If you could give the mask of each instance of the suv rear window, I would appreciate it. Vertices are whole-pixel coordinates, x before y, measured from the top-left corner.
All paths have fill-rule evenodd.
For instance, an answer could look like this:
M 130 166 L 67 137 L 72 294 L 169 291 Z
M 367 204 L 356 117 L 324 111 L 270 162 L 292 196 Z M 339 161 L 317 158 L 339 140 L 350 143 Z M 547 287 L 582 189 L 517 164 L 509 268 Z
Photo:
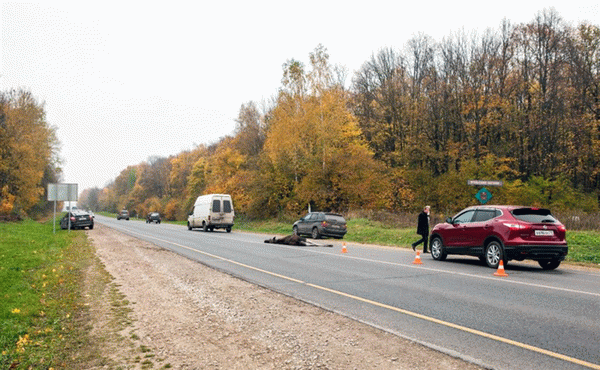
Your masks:
M 338 223 L 345 223 L 346 221 L 343 216 L 339 215 L 331 214 L 326 214 L 325 217 L 328 221 L 332 221 Z
M 532 223 L 554 223 L 558 221 L 551 215 L 551 211 L 547 209 L 533 208 L 520 208 L 514 210 L 511 212 L 516 219 L 527 222 Z

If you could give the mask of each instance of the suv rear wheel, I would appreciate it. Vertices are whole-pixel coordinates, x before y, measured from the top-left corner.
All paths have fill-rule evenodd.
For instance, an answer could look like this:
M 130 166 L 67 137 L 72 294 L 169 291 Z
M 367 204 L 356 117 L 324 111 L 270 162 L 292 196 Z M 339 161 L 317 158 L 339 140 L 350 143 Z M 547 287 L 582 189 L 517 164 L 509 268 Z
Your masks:
M 431 242 L 431 254 L 434 260 L 444 261 L 446 259 L 447 255 L 446 250 L 445 252 L 444 247 L 441 238 L 437 237 L 434 237 Z
M 494 269 L 498 268 L 499 263 L 503 256 L 503 252 L 502 245 L 497 241 L 493 240 L 486 245 L 485 252 L 485 261 L 489 267 Z M 503 260 L 504 265 L 506 265 L 507 260 Z
M 315 227 L 312 229 L 312 233 L 311 235 L 313 239 L 319 239 L 320 235 L 317 227 Z

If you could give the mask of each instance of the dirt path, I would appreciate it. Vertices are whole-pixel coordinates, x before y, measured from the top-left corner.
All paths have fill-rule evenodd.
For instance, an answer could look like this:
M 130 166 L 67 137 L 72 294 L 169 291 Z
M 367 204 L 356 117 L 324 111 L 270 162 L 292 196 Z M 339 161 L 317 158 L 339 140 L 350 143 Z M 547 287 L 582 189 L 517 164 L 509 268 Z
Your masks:
M 103 356 L 111 360 L 98 368 L 113 368 L 115 364 L 124 369 L 162 368 L 185 369 L 465 369 L 481 369 L 479 367 L 342 316 L 257 286 L 217 271 L 146 242 L 122 234 L 97 223 L 94 230 L 88 232 L 99 258 L 112 278 L 111 289 L 105 289 L 104 294 L 114 298 L 94 300 L 93 312 L 94 324 L 93 335 L 103 339 Z M 109 335 L 107 322 L 117 322 L 120 316 L 122 323 L 116 336 Z

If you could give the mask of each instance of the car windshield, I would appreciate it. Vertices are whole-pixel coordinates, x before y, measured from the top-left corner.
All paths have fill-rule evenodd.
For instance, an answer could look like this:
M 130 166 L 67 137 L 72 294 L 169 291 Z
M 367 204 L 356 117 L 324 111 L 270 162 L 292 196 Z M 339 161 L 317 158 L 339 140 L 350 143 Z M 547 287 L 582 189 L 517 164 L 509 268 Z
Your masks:
M 514 210 L 511 212 L 516 219 L 527 222 L 532 223 L 554 223 L 558 221 L 553 217 L 548 209 L 534 208 L 520 208 Z

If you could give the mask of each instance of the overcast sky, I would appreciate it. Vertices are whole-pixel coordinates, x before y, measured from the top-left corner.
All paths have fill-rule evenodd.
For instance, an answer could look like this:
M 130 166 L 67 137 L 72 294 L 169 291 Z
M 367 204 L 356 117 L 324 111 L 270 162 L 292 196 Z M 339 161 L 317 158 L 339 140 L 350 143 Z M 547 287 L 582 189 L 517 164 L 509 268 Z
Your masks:
M 338 1 L 245 1 L 233 1 L 170 2 L 154 5 L 150 2 L 85 2 L 2 3 L 1 28 L 0 91 L 22 88 L 31 92 L 39 102 L 44 102 L 48 123 L 57 128 L 63 162 L 63 182 L 79 183 L 79 191 L 91 187 L 104 187 L 129 165 L 139 164 L 150 157 L 174 155 L 203 143 L 213 143 L 223 136 L 233 133 L 240 106 L 250 101 L 260 102 L 275 96 L 280 85 L 283 63 L 293 58 L 308 64 L 308 55 L 320 43 L 327 48 L 332 63 L 346 66 L 350 77 L 369 57 L 383 47 L 402 49 L 410 38 L 421 32 L 438 41 L 456 31 L 483 31 L 487 28 L 498 29 L 503 17 L 515 23 L 530 22 L 539 11 L 553 6 L 564 20 L 574 25 L 586 20 L 596 25 L 600 25 L 600 10 L 597 1 L 432 1 L 415 2 L 370 0 L 360 2 Z

